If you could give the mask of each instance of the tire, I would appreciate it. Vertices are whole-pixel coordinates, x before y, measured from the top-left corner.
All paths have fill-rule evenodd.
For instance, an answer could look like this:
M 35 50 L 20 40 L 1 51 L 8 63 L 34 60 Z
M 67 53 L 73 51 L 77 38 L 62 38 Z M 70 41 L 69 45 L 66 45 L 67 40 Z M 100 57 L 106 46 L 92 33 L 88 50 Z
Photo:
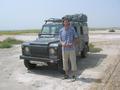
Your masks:
M 81 57 L 84 58 L 87 56 L 88 48 L 88 46 L 86 44 L 85 46 L 81 52 Z
M 24 60 L 24 64 L 26 68 L 30 70 L 30 69 L 34 69 L 36 66 L 36 64 L 31 64 L 29 60 Z
M 48 68 L 50 68 L 54 70 L 57 70 L 57 65 L 58 64 L 54 63 L 47 62 Z
M 63 65 L 62 61 L 59 61 L 57 65 L 58 70 L 61 74 L 65 74 L 65 71 L 63 69 Z
M 46 65 L 51 66 L 51 63 L 49 62 L 46 63 L 48 64 Z

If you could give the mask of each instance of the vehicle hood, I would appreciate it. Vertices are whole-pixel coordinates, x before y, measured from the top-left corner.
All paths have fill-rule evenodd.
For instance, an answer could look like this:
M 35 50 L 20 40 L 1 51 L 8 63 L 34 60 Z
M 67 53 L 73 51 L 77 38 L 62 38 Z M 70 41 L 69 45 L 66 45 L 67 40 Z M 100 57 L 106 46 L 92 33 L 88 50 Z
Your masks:
M 54 43 L 59 42 L 59 39 L 57 38 L 39 38 L 34 41 L 30 42 L 31 45 L 38 45 L 42 44 L 47 45 L 51 43 L 52 43 L 56 42 Z

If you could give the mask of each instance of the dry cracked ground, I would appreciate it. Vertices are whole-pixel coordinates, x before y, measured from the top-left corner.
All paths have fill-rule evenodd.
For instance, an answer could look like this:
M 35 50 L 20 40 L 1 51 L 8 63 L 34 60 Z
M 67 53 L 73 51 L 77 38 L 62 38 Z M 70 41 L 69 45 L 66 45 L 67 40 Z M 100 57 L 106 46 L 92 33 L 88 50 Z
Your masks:
M 102 51 L 98 53 L 89 53 L 88 57 L 84 59 L 80 58 L 79 57 L 77 61 L 78 69 L 77 79 L 75 82 L 71 82 L 71 79 L 65 80 L 61 79 L 63 75 L 59 73 L 59 72 L 52 68 L 44 66 L 45 67 L 38 67 L 31 71 L 29 71 L 25 68 L 23 64 L 23 60 L 21 60 L 19 59 L 19 55 L 21 55 L 21 50 L 20 45 L 16 45 L 11 48 L 7 49 L 0 49 L 0 90 L 120 90 L 120 64 L 120 33 L 100 33 L 96 32 L 98 33 L 92 33 L 88 36 L 90 37 L 90 42 L 91 42 L 97 47 L 103 48 L 102 49 Z M 15 36 L 10 36 L 13 37 L 23 40 L 29 40 L 37 38 L 35 37 L 37 36 L 25 35 L 17 35 Z M 9 36 L 0 36 L 0 40 L 4 39 L 5 38 Z

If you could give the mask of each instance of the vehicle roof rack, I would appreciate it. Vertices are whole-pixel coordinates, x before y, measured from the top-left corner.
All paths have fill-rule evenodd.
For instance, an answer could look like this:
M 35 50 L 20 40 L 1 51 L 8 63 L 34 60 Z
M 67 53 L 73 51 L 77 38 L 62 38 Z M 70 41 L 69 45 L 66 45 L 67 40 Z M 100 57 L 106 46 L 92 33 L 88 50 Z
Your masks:
M 64 19 L 67 19 L 71 22 L 80 22 L 84 23 L 87 22 L 87 16 L 85 14 L 79 13 L 81 14 L 68 15 L 66 15 L 61 18 L 52 18 L 45 20 L 45 24 L 48 22 L 60 23 L 63 22 Z
M 58 22 L 58 23 L 62 22 L 62 19 L 55 18 L 51 18 L 47 20 L 45 20 L 45 23 L 50 22 Z

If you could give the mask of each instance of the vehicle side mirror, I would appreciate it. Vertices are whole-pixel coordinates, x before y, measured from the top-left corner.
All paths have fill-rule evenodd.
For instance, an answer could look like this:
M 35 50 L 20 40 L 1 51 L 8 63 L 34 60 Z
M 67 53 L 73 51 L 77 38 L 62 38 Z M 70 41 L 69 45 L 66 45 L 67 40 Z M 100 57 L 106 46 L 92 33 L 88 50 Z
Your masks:
M 41 33 L 39 33 L 38 36 L 39 38 L 41 35 Z

